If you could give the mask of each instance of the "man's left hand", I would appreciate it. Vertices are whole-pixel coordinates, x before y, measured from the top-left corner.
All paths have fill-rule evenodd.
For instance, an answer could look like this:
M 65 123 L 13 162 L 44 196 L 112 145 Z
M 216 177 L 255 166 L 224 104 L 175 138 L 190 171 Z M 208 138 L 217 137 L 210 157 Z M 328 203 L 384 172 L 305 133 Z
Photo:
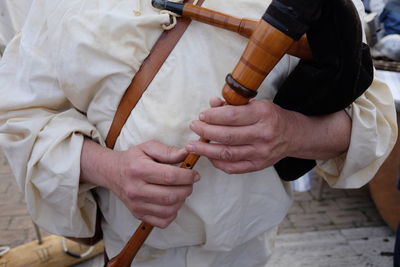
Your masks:
M 266 100 L 253 100 L 248 105 L 238 106 L 223 105 L 223 101 L 217 98 L 214 98 L 210 100 L 211 108 L 202 112 L 199 116 L 199 120 L 195 120 L 190 124 L 190 128 L 198 135 L 207 139 L 211 140 L 211 143 L 204 143 L 197 141 L 191 141 L 186 145 L 186 149 L 190 152 L 209 158 L 214 166 L 228 173 L 243 173 L 260 170 L 272 165 L 284 157 L 288 155 L 294 139 L 293 123 L 295 123 L 292 112 L 283 109 L 271 102 Z
M 199 119 L 192 122 L 190 128 L 201 137 L 211 140 L 209 144 L 196 141 L 192 141 L 186 144 L 186 151 L 208 157 L 214 166 L 230 174 L 236 174 L 257 171 L 271 166 L 286 156 L 309 159 L 327 160 L 340 155 L 348 150 L 350 144 L 352 123 L 351 119 L 344 110 L 322 116 L 306 116 L 297 112 L 286 110 L 267 100 L 252 100 L 249 104 L 241 106 L 224 106 L 222 99 L 214 98 L 210 102 L 211 108 L 204 111 L 200 114 Z

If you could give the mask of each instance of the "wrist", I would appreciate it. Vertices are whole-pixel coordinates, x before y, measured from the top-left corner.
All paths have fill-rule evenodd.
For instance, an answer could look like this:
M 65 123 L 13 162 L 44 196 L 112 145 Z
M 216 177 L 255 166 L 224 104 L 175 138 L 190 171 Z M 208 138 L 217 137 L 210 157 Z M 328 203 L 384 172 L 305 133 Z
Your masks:
M 284 115 L 283 119 L 285 123 L 285 132 L 287 148 L 285 157 L 296 157 L 300 151 L 304 151 L 305 147 L 304 138 L 307 134 L 306 131 L 307 127 L 304 126 L 309 123 L 307 117 L 300 113 L 284 109 Z
M 87 182 L 99 186 L 107 188 L 111 190 L 112 188 L 112 181 L 117 175 L 118 177 L 116 164 L 118 163 L 117 157 L 118 158 L 120 152 L 111 150 L 111 149 L 104 147 L 89 139 L 85 138 L 82 149 L 81 156 L 81 171 L 80 178 L 81 182 Z
M 343 110 L 332 114 L 317 116 L 307 116 L 293 111 L 293 117 L 291 129 L 291 145 L 289 156 L 299 158 L 319 160 L 326 160 L 338 156 L 347 151 L 350 143 L 351 131 L 351 119 Z

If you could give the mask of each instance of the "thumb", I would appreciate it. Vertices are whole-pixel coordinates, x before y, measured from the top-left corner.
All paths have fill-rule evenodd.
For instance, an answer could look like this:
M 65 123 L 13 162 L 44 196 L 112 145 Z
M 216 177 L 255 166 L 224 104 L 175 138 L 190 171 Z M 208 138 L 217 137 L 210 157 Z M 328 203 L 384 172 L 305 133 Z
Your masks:
M 156 141 L 150 141 L 143 144 L 142 145 L 142 151 L 148 156 L 157 161 L 161 163 L 174 164 L 182 162 L 184 160 L 188 153 L 184 148 L 177 148 L 179 147 L 165 145 Z
M 214 97 L 210 99 L 209 103 L 211 108 L 222 106 L 225 104 L 225 100 L 224 102 L 221 98 L 218 97 Z

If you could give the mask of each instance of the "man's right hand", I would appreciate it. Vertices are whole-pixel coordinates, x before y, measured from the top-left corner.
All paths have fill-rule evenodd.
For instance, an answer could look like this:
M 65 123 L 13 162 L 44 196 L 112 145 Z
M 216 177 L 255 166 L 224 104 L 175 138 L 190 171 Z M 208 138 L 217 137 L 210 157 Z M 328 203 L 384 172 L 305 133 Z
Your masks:
M 165 228 L 176 218 L 178 210 L 182 206 L 186 199 L 192 192 L 193 184 L 199 180 L 200 176 L 196 171 L 177 167 L 169 164 L 175 164 L 183 161 L 187 153 L 184 149 L 179 149 L 175 147 L 167 146 L 155 141 L 151 141 L 132 147 L 125 151 L 116 151 L 105 148 L 88 139 L 85 139 L 81 155 L 81 181 L 88 182 L 108 188 L 116 194 L 125 204 L 135 217 L 156 227 Z

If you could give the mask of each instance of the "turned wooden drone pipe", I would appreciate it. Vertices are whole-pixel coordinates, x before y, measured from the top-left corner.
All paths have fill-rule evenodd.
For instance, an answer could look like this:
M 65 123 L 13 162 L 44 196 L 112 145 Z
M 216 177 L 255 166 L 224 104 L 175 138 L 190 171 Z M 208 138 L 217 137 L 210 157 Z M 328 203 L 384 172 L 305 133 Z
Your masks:
M 156 8 L 170 11 L 182 16 L 188 17 L 194 20 L 201 22 L 237 33 L 247 38 L 250 38 L 258 24 L 259 20 L 244 18 L 240 18 L 192 4 L 185 4 L 167 1 L 152 0 L 152 5 Z M 312 53 L 308 43 L 306 35 L 303 35 L 299 40 L 294 42 L 291 47 L 287 50 L 287 54 L 303 59 L 308 60 L 312 60 Z

